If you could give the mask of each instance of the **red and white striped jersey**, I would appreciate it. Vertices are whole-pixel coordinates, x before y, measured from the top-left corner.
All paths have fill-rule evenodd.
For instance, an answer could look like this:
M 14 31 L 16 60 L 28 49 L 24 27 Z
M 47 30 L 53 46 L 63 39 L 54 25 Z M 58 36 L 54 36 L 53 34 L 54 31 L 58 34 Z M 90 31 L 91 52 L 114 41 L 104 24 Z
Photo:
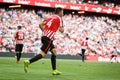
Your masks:
M 24 40 L 25 32 L 21 30 L 18 30 L 15 34 L 16 45 L 17 44 L 23 44 L 24 42 Z
M 54 36 L 56 32 L 59 28 L 60 26 L 63 27 L 63 23 L 62 18 L 58 17 L 60 16 L 54 15 L 56 16 L 52 16 L 44 20 L 45 26 L 44 27 L 43 36 L 45 36 L 51 39 L 52 41 L 54 38 Z
M 81 43 L 82 49 L 87 49 L 88 45 L 88 41 L 86 41 L 88 40 L 82 41 L 82 45 Z

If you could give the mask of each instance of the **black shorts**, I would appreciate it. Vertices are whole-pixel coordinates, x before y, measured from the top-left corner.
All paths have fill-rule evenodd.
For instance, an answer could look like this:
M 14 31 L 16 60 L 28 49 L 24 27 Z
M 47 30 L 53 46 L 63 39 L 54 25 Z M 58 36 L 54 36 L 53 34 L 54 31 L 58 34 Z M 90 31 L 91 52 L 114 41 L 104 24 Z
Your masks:
M 118 56 L 113 54 L 112 53 L 111 58 L 116 57 Z
M 84 54 L 86 50 L 84 49 L 82 49 L 82 54 Z
M 15 49 L 16 52 L 22 52 L 23 46 L 23 44 L 16 44 Z
M 53 40 L 52 40 L 45 36 L 44 35 L 41 39 L 42 44 L 43 44 L 41 48 L 41 50 L 45 52 L 47 54 L 48 51 L 50 51 L 55 48 L 53 44 Z

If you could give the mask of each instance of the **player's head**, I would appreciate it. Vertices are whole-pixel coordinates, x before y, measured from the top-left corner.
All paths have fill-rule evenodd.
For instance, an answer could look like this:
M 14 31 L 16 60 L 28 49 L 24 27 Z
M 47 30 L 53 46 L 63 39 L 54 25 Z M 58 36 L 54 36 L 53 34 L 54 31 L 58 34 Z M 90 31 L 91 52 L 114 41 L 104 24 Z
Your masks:
M 90 38 L 86 37 L 86 41 L 87 40 Z
M 63 15 L 63 9 L 61 7 L 57 7 L 55 10 L 55 14 L 60 16 L 61 18 Z
M 40 40 L 37 38 L 35 38 L 35 41 Z
M 116 49 L 115 45 L 113 48 Z
M 16 27 L 19 29 L 20 29 L 23 27 L 21 26 Z

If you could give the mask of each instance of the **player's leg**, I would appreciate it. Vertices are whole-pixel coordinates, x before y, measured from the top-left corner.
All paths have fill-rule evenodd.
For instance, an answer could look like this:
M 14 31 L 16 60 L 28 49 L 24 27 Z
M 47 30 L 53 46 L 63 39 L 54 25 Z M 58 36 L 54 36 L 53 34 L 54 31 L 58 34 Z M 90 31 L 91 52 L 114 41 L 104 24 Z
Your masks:
M 52 54 L 51 55 L 51 59 L 52 71 L 53 69 L 52 74 L 55 75 L 60 75 L 62 73 L 56 69 L 56 57 L 57 53 L 53 44 L 51 44 L 51 50 L 50 50 Z
M 17 62 L 15 62 L 19 64 L 20 63 L 19 58 L 19 52 L 18 51 L 16 52 Z
M 40 59 L 45 57 L 46 55 L 46 53 L 42 51 L 41 50 L 41 54 L 39 54 L 29 60 L 30 64 Z
M 119 63 L 119 55 L 117 55 L 116 58 L 116 62 Z
M 19 46 L 18 50 L 19 48 L 18 53 L 18 64 L 20 61 L 23 48 L 23 44 L 19 44 Z
M 52 52 L 51 56 L 51 60 L 52 68 L 54 70 L 56 70 L 56 50 L 54 49 L 52 49 L 51 54 Z
M 115 55 L 115 62 L 117 62 L 117 55 Z
M 20 45 L 16 44 L 15 48 L 17 60 L 17 63 L 21 62 L 19 60 L 19 46 Z
M 85 49 L 82 49 L 82 62 L 84 62 L 85 54 Z
M 111 55 L 110 62 L 113 63 L 114 57 L 114 55 Z
M 46 56 L 46 52 L 45 54 L 42 50 L 41 52 L 42 53 L 35 56 L 29 60 L 25 60 L 24 63 L 24 70 L 27 74 L 28 71 L 28 68 L 30 64 L 39 60 L 40 59 L 44 58 Z
M 43 36 L 41 40 L 43 44 L 41 48 L 41 54 L 39 54 L 29 60 L 30 62 L 31 63 L 32 63 L 40 59 L 45 57 L 46 56 L 46 52 L 47 53 L 51 43 L 50 39 L 44 36 L 44 38 Z
M 33 63 L 34 62 L 39 60 L 40 59 L 45 57 L 48 50 L 50 46 L 50 41 L 44 37 L 42 37 L 42 40 L 41 40 L 43 44 L 41 48 L 41 54 L 39 54 L 35 56 L 29 60 L 25 60 L 24 63 L 24 71 L 27 72 L 29 64 Z
M 29 65 L 30 64 L 39 60 L 40 59 L 44 58 L 46 55 L 47 54 L 43 51 L 40 52 L 42 53 L 35 56 L 29 60 L 25 60 L 24 63 L 24 70 L 27 74 L 28 71 L 28 67 Z M 42 47 L 43 49 L 44 44 Z

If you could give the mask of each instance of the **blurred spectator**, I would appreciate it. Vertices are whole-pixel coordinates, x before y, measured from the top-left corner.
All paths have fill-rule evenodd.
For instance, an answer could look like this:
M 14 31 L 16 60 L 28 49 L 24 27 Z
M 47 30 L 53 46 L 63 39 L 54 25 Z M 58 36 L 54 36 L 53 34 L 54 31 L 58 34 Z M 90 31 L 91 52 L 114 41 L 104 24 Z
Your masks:
M 55 40 L 54 44 L 56 45 L 58 54 L 65 55 L 67 54 L 74 55 L 80 51 L 81 45 L 82 40 L 87 36 L 89 37 L 89 42 L 88 42 L 90 49 L 86 51 L 88 52 L 85 54 L 90 55 L 105 55 L 110 56 L 110 55 L 114 49 L 113 47 L 117 47 L 117 51 L 119 52 L 120 50 L 119 45 L 120 47 L 120 28 L 117 26 L 120 26 L 120 20 L 114 20 L 108 17 L 100 16 L 102 17 L 92 16 L 81 16 L 68 14 L 63 16 L 65 32 L 65 34 L 63 35 L 58 32 L 56 35 L 58 35 L 58 36 Z M 14 36 L 16 30 L 16 26 L 21 25 L 22 25 L 25 27 L 23 28 L 26 33 L 25 38 L 24 48 L 24 52 L 28 53 L 32 53 L 37 52 L 34 50 L 38 48 L 35 48 L 40 46 L 34 46 L 36 45 L 32 43 L 39 41 L 35 39 L 39 39 L 42 34 L 42 33 L 38 26 L 40 21 L 44 18 L 49 16 L 53 14 L 52 12 L 45 12 L 47 11 L 42 12 L 43 14 L 42 13 L 43 18 L 39 16 L 34 10 L 19 9 L 6 10 L 3 8 L 1 9 L 0 10 L 0 29 L 1 27 L 0 35 L 4 36 L 3 37 L 3 45 L 5 45 L 9 46 L 9 49 L 13 49 L 10 51 L 14 51 L 15 41 Z M 2 51 L 7 51 L 6 47 L 2 47 Z
M 62 2 L 76 4 L 84 4 L 82 3 L 89 4 L 93 4 L 107 7 L 116 8 L 120 8 L 120 1 L 118 0 L 42 0 L 45 1 L 58 2 Z

